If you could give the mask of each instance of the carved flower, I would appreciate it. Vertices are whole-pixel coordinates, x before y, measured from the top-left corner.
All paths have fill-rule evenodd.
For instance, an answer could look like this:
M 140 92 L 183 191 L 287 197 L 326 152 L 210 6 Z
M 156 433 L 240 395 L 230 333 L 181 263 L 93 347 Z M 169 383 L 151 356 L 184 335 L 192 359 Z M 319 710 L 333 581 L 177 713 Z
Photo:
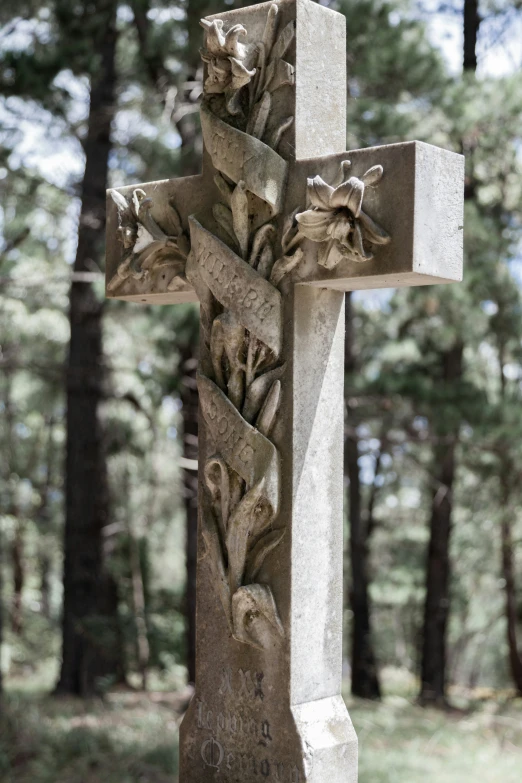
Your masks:
M 319 176 L 308 179 L 307 193 L 311 208 L 296 215 L 300 232 L 304 237 L 321 244 L 318 261 L 323 266 L 330 269 L 336 266 L 343 257 L 359 262 L 370 260 L 373 256 L 367 245 L 385 245 L 391 240 L 387 233 L 368 216 L 362 209 L 365 187 L 377 184 L 382 179 L 383 167 L 378 165 L 369 169 L 361 178 L 351 177 L 335 188 L 329 185 Z M 342 165 L 343 174 L 350 163 L 346 160 Z M 338 252 L 332 253 L 334 246 Z
M 175 232 L 172 236 L 166 234 L 151 216 L 153 202 L 141 188 L 136 188 L 128 200 L 116 190 L 110 190 L 109 193 L 118 210 L 118 231 L 123 247 L 122 259 L 107 286 L 108 291 L 113 292 L 129 277 L 138 280 L 146 280 L 158 267 L 172 267 L 179 275 L 184 271 L 186 257 L 190 249 L 188 239 L 182 229 L 180 218 L 174 205 L 170 202 L 170 216 Z
M 233 25 L 225 34 L 223 30 L 223 21 L 218 19 L 211 22 L 203 18 L 200 22 L 207 32 L 206 41 L 206 48 L 201 50 L 201 57 L 207 65 L 208 75 L 204 85 L 204 91 L 208 94 L 225 94 L 227 110 L 231 114 L 235 115 L 241 112 L 238 100 L 239 91 L 248 84 L 256 72 L 255 68 L 249 69 L 247 65 L 249 54 L 247 47 L 239 42 L 239 38 L 245 36 L 247 31 L 241 24 Z

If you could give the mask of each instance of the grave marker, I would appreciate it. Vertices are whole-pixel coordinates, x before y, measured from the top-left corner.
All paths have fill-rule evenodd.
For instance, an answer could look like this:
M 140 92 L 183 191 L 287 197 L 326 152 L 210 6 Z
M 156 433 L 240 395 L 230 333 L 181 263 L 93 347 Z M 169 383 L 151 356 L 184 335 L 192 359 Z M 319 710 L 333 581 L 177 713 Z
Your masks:
M 199 500 L 196 693 L 181 727 L 181 783 L 277 781 L 281 783 L 354 783 L 357 779 L 357 739 L 341 695 L 343 474 L 344 291 L 453 282 L 462 278 L 463 157 L 417 141 L 345 153 L 346 49 L 344 17 L 309 0 L 280 0 L 205 18 L 205 78 L 201 117 L 205 151 L 202 175 L 111 190 L 108 201 L 107 290 L 110 297 L 157 304 L 199 300 L 201 306 Z

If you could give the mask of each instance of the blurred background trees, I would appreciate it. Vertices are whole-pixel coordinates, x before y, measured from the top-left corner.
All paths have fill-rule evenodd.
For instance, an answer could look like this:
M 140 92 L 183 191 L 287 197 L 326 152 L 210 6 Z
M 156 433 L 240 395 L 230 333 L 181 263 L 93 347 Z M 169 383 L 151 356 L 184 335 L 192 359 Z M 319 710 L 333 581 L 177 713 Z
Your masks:
M 50 691 L 87 696 L 119 686 L 178 689 L 194 679 L 194 621 L 197 437 L 195 370 L 197 361 L 198 315 L 196 307 L 141 308 L 103 299 L 105 187 L 195 173 L 202 150 L 198 113 L 201 79 L 199 18 L 245 2 L 141 0 L 4 0 L 0 10 L 0 547 L 0 672 L 7 689 L 23 675 Z M 377 700 L 399 679 L 406 677 L 422 703 L 443 706 L 463 692 L 487 687 L 522 694 L 522 521 L 520 515 L 522 462 L 521 155 L 522 99 L 520 65 L 511 43 L 522 35 L 520 3 L 503 1 L 448 4 L 417 0 L 341 0 L 333 5 L 348 18 L 348 106 L 347 149 L 417 138 L 466 154 L 465 280 L 462 285 L 350 295 L 346 313 L 346 672 L 354 695 Z

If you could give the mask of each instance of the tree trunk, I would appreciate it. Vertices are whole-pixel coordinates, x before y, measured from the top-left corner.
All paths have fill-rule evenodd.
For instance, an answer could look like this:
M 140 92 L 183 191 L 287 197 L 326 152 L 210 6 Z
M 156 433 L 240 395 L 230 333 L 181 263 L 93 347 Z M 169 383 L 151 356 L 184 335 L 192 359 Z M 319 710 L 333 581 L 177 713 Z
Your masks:
M 41 552 L 39 559 L 40 577 L 41 614 L 48 620 L 51 620 L 51 605 L 50 600 L 51 590 L 50 586 L 51 568 L 51 560 L 47 552 Z
M 476 72 L 477 66 L 477 42 L 479 29 L 481 22 L 481 18 L 479 12 L 478 0 L 464 0 L 463 19 L 463 65 L 464 71 Z
M 456 468 L 455 459 L 456 435 L 443 428 L 438 428 L 435 433 L 442 441 L 434 449 L 434 467 L 435 487 L 433 492 L 426 574 L 426 590 L 421 657 L 421 688 L 419 696 L 420 703 L 444 706 L 446 702 L 446 641 L 449 610 L 451 517 L 452 511 L 452 491 Z M 463 55 L 464 70 L 475 72 L 477 65 L 476 47 L 480 18 L 478 11 L 478 0 L 464 0 L 463 24 L 464 28 Z M 463 343 L 457 343 L 453 348 L 442 355 L 441 360 L 443 381 L 448 384 L 458 381 L 462 376 Z M 465 192 L 465 200 L 473 198 L 475 189 L 468 183 Z
M 452 491 L 456 469 L 455 456 L 457 434 L 446 428 L 437 427 L 435 433 L 441 442 L 434 448 L 434 469 L 435 487 L 433 492 L 426 574 L 426 590 L 421 657 L 421 687 L 419 698 L 420 704 L 433 704 L 442 706 L 446 705 L 446 643 L 449 608 L 451 515 L 452 511 Z M 477 66 L 476 46 L 480 20 L 478 9 L 478 0 L 464 0 L 463 25 L 464 29 L 463 56 L 464 70 L 474 72 Z M 441 355 L 442 381 L 448 385 L 456 382 L 462 377 L 463 344 L 459 342 L 450 350 Z M 474 198 L 474 186 L 467 182 L 465 190 L 465 200 Z
M 434 466 L 435 486 L 433 492 L 430 525 L 430 538 L 428 550 L 426 573 L 426 592 L 424 614 L 421 665 L 421 689 L 418 700 L 423 704 L 431 704 L 442 706 L 446 705 L 446 642 L 450 600 L 449 592 L 450 580 L 450 544 L 453 500 L 452 493 L 456 469 L 455 457 L 457 434 L 447 429 L 437 431 L 439 442 L 434 449 Z M 459 342 L 442 356 L 443 382 L 448 385 L 456 383 L 462 376 L 463 344 Z
M 353 694 L 366 699 L 380 699 L 381 692 L 372 640 L 369 589 L 368 558 L 369 550 L 369 531 L 368 520 L 363 522 L 360 478 L 358 461 L 359 453 L 355 424 L 352 420 L 351 407 L 348 399 L 347 406 L 347 424 L 348 432 L 345 442 L 345 473 L 349 481 L 349 510 L 351 581 L 349 600 L 353 615 L 351 658 L 351 685 Z M 351 294 L 347 294 L 345 322 L 346 326 L 345 371 L 351 374 L 355 369 L 353 318 Z
M 66 510 L 64 541 L 64 586 L 62 663 L 57 692 L 86 696 L 98 691 L 101 678 L 120 678 L 122 671 L 121 649 L 118 623 L 118 602 L 117 587 L 104 562 L 102 530 L 108 521 L 109 501 L 107 469 L 99 413 L 103 390 L 102 307 L 90 283 L 72 282 L 70 296 L 70 324 L 71 332 L 67 373 Z M 111 147 L 111 123 L 115 108 L 116 2 L 107 0 L 98 11 L 101 34 L 97 52 L 101 61 L 97 73 L 92 77 L 87 138 L 85 142 L 85 166 L 77 250 L 74 268 L 76 272 L 89 271 L 102 262 L 104 254 L 105 198 L 108 176 L 108 160 Z
M 499 445 L 501 454 L 500 463 L 501 519 L 501 571 L 505 584 L 505 610 L 509 665 L 513 681 L 518 694 L 522 696 L 522 649 L 519 648 L 517 634 L 518 617 L 517 610 L 515 569 L 512 534 L 511 489 L 510 479 L 515 473 L 509 454 L 509 446 L 501 441 Z M 499 357 L 499 374 L 501 397 L 502 403 L 505 403 L 506 389 L 506 378 L 504 374 L 505 356 L 505 343 L 499 339 L 498 353 Z
M 22 523 L 17 516 L 15 533 L 11 548 L 11 556 L 13 579 L 13 591 L 11 621 L 11 628 L 14 634 L 21 635 L 23 628 L 23 615 L 22 596 L 25 579 L 24 562 L 24 551 L 23 528 Z
M 186 514 L 186 577 L 185 600 L 187 665 L 189 682 L 195 683 L 196 627 L 196 577 L 197 555 L 198 493 L 198 476 L 196 467 L 198 456 L 198 398 L 196 376 L 198 357 L 198 337 L 196 332 L 193 340 L 182 351 L 182 367 L 181 398 L 183 406 L 183 456 L 186 461 L 183 469 L 184 499 Z
M 131 578 L 131 596 L 136 636 L 135 640 L 136 658 L 141 680 L 142 689 L 146 692 L 148 685 L 148 668 L 150 657 L 150 650 L 146 612 L 146 601 L 140 550 L 140 541 L 135 536 L 131 520 L 132 516 L 130 505 L 130 489 L 129 473 L 126 468 L 124 476 L 123 485 L 126 501 L 125 518 L 127 531 L 129 562 L 129 567 Z
M 501 559 L 502 573 L 505 583 L 505 593 L 506 627 L 510 669 L 514 684 L 519 696 L 522 696 L 522 651 L 519 647 L 517 636 L 517 626 L 518 622 L 514 563 L 512 531 L 509 507 L 509 488 L 507 479 L 504 474 L 501 478 L 503 493 L 502 503 L 501 540 Z
M 129 552 L 132 587 L 132 596 L 136 635 L 136 647 L 138 667 L 141 677 L 142 690 L 146 691 L 148 684 L 148 668 L 150 653 L 146 615 L 145 595 L 141 565 L 139 541 L 135 538 L 129 519 L 128 521 Z
M 40 581 L 41 612 L 46 619 L 51 620 L 51 582 L 52 560 L 47 539 L 48 528 L 50 521 L 49 499 L 53 480 L 54 466 L 54 421 L 51 416 L 48 422 L 48 438 L 46 462 L 46 474 L 45 481 L 41 489 L 41 498 L 39 506 L 35 514 L 35 520 L 38 526 L 39 534 L 39 550 L 38 557 Z
M 3 692 L 3 673 L 2 666 L 3 654 L 3 636 L 4 624 L 3 619 L 4 615 L 3 596 L 3 579 L 4 557 L 3 558 L 4 545 L 3 524 L 0 519 L 0 705 L 1 707 Z

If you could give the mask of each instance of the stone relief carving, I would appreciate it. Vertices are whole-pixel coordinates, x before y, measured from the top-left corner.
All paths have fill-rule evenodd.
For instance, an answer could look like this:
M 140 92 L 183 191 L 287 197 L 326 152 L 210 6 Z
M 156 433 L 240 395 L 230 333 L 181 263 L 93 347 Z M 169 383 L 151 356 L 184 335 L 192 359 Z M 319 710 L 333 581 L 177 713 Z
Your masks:
M 187 256 L 190 248 L 188 237 L 183 231 L 178 213 L 173 204 L 170 204 L 170 219 L 176 230 L 174 235 L 169 236 L 162 230 L 150 214 L 154 201 L 141 189 L 137 187 L 128 200 L 116 190 L 110 190 L 109 193 L 117 208 L 119 225 L 118 232 L 123 251 L 121 260 L 115 273 L 107 285 L 107 291 L 114 292 L 129 277 L 138 280 L 149 280 L 154 271 L 163 267 L 175 268 L 176 276 L 183 275 Z
M 372 245 L 384 245 L 390 242 L 389 235 L 362 210 L 363 201 L 366 187 L 374 186 L 382 179 L 383 171 L 382 165 L 372 166 L 361 178 L 353 177 L 345 178 L 350 165 L 350 161 L 344 161 L 341 165 L 341 183 L 335 187 L 329 185 L 319 176 L 308 179 L 307 192 L 310 208 L 296 215 L 300 233 L 305 237 L 319 244 L 318 263 L 328 269 L 334 268 L 343 257 L 356 262 L 364 262 L 372 259 L 373 255 L 370 249 Z
M 275 151 L 294 118 L 271 124 L 271 95 L 277 88 L 293 83 L 293 68 L 282 59 L 295 37 L 295 22 L 278 31 L 278 7 L 271 6 L 262 41 L 249 47 L 238 40 L 246 36 L 246 30 L 239 24 L 224 32 L 222 20 L 201 20 L 207 34 L 202 56 L 208 67 L 201 115 L 205 144 L 217 173 L 214 180 L 220 195 L 212 210 L 214 226 L 204 226 L 194 217 L 189 218 L 192 250 L 187 263 L 187 276 L 198 292 L 201 304 L 201 323 L 207 356 L 203 356 L 198 382 L 202 414 L 214 449 L 203 468 L 206 489 L 201 510 L 201 527 L 209 566 L 232 634 L 239 641 L 264 650 L 277 645 L 285 635 L 270 585 L 258 581 L 264 561 L 279 545 L 286 531 L 276 526 L 280 491 L 280 457 L 271 437 L 280 406 L 284 365 L 281 361 L 283 333 L 282 298 L 277 286 L 303 255 L 296 243 L 297 226 L 285 222 L 280 243 L 286 256 L 276 259 L 278 233 L 275 218 L 280 214 L 285 196 L 287 162 Z M 264 210 L 266 219 L 256 226 L 255 219 Z
M 240 24 L 234 25 L 224 34 L 223 29 L 223 20 L 209 21 L 204 19 L 200 22 L 206 30 L 206 47 L 200 51 L 202 59 L 207 65 L 207 76 L 204 86 L 205 94 L 224 94 L 227 109 L 230 114 L 236 114 L 240 112 L 240 108 L 238 104 L 239 90 L 248 84 L 256 72 L 255 68 L 249 69 L 248 64 L 254 54 L 251 47 L 247 48 L 244 44 L 240 43 L 239 38 L 246 36 L 246 29 Z
M 275 124 L 271 123 L 272 94 L 281 87 L 294 84 L 294 67 L 283 59 L 295 37 L 295 21 L 292 21 L 279 31 L 279 9 L 275 4 L 270 7 L 262 40 L 248 45 L 241 43 L 239 39 L 246 37 L 247 31 L 242 25 L 234 25 L 224 33 L 222 20 L 200 20 L 206 32 L 206 44 L 200 54 L 207 67 L 207 77 L 204 84 L 204 94 L 214 114 L 254 139 L 261 140 L 273 150 L 277 149 L 284 133 L 293 124 L 293 116 L 286 117 Z
M 382 167 L 373 167 L 361 179 L 344 177 L 349 162 L 343 163 L 341 182 L 335 189 L 318 177 L 308 181 L 309 210 L 297 210 L 279 222 L 285 200 L 288 164 L 277 150 L 285 131 L 292 126 L 293 117 L 276 120 L 271 116 L 273 92 L 294 82 L 294 68 L 283 59 L 295 37 L 295 21 L 279 29 L 279 9 L 274 3 L 269 11 L 262 41 L 248 45 L 241 42 L 248 32 L 239 24 L 225 31 L 222 20 L 200 22 L 207 32 L 202 57 L 207 66 L 201 114 L 203 138 L 216 173 L 214 180 L 219 196 L 204 224 L 194 216 L 189 217 L 191 246 L 186 268 L 187 278 L 197 292 L 201 307 L 202 352 L 198 385 L 202 415 L 210 441 L 210 454 L 203 468 L 205 489 L 201 500 L 200 521 L 207 562 L 231 632 L 237 641 L 265 650 L 278 646 L 285 634 L 270 585 L 258 581 L 266 558 L 280 545 L 286 531 L 277 524 L 280 495 L 280 454 L 271 439 L 280 406 L 284 383 L 283 342 L 283 305 L 279 285 L 304 257 L 301 244 L 305 237 L 321 244 L 319 262 L 331 269 L 334 264 L 330 257 L 333 244 L 360 260 L 370 259 L 369 244 L 385 244 L 390 238 L 361 210 L 365 187 L 376 184 L 382 175 Z

